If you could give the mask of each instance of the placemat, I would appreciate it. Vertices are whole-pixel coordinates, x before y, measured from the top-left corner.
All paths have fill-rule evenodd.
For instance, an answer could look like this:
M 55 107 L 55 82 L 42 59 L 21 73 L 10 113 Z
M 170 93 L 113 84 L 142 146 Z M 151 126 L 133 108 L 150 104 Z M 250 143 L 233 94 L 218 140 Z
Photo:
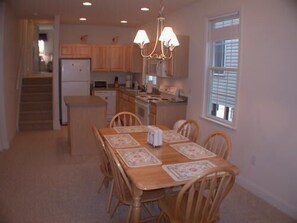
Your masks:
M 139 147 L 141 148 L 122 149 L 117 149 L 118 154 L 119 154 L 122 159 L 126 164 L 129 167 L 133 167 L 131 168 L 138 167 L 148 166 L 155 165 L 160 165 L 163 163 L 145 148 L 143 147 Z
M 147 126 L 141 125 L 137 126 L 123 126 L 113 127 L 116 132 L 119 133 L 127 133 L 142 132 L 147 132 L 148 130 Z
M 115 148 L 121 148 L 130 147 L 139 146 L 140 144 L 129 134 L 115 134 L 111 135 L 104 135 L 104 136 L 111 146 Z
M 205 160 L 201 160 L 199 161 L 191 162 L 174 164 L 168 165 L 163 165 L 162 168 L 176 181 L 181 181 L 188 180 L 194 177 L 198 176 L 204 171 L 208 169 L 217 166 L 215 165 L 209 161 Z
M 204 148 L 196 143 L 192 142 L 189 142 L 187 143 L 171 144 L 170 146 L 180 153 L 187 157 L 187 158 L 195 160 L 196 159 L 202 159 L 204 158 L 216 156 L 214 153 Z
M 189 141 L 189 139 L 178 133 L 174 130 L 165 130 L 167 131 L 163 131 L 163 141 L 168 143 L 181 142 L 185 141 Z

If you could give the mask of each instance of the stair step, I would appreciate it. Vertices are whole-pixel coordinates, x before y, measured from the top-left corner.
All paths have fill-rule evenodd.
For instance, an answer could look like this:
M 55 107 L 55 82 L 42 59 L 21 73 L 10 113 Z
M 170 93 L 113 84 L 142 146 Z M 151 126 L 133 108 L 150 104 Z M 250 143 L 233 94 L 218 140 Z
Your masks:
M 42 130 L 52 130 L 53 128 L 53 121 L 51 120 L 45 120 L 43 121 L 25 121 L 19 122 L 19 130 L 21 131 L 25 131 Z
M 22 88 L 22 93 L 35 93 L 39 92 L 41 93 L 48 92 L 52 92 L 52 85 L 45 84 L 47 85 L 23 85 Z
M 30 120 L 34 121 L 41 120 L 43 121 L 48 120 L 52 120 L 53 117 L 52 112 L 52 111 L 29 111 L 25 112 L 20 112 L 20 122 L 25 121 L 30 121 Z
M 20 112 L 31 111 L 52 111 L 52 103 L 51 101 L 49 102 L 23 102 L 21 103 Z
M 36 85 L 41 84 L 52 84 L 52 77 L 29 77 L 27 78 L 23 78 L 22 82 L 24 86 L 25 85 L 33 85 L 38 84 Z
M 52 101 L 52 93 L 50 92 L 46 93 L 48 92 L 43 92 L 41 93 L 23 93 L 21 97 L 21 102 L 33 102 L 48 101 Z

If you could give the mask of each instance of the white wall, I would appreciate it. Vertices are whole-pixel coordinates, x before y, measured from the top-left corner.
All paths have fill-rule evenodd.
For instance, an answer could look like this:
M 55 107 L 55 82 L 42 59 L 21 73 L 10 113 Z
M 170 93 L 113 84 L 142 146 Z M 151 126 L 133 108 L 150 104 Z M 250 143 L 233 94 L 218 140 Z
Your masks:
M 192 5 L 166 17 L 166 25 L 172 25 L 177 33 L 190 36 L 190 46 L 189 79 L 182 82 L 190 95 L 187 113 L 187 118 L 194 118 L 200 122 L 202 129 L 202 138 L 212 130 L 219 129 L 226 131 L 231 135 L 233 143 L 233 152 L 231 161 L 238 165 L 241 171 L 237 179 L 240 184 L 264 199 L 297 219 L 297 197 L 296 193 L 297 183 L 296 171 L 297 167 L 297 133 L 296 129 L 297 125 L 297 92 L 296 88 L 297 78 L 297 1 L 293 0 L 202 0 Z M 241 50 L 240 83 L 238 95 L 238 115 L 237 130 L 232 130 L 200 118 L 203 110 L 203 95 L 205 60 L 205 46 L 207 35 L 206 28 L 207 18 L 224 14 L 224 13 L 240 10 L 241 14 Z
M 80 43 L 80 37 L 88 34 L 87 41 L 88 44 L 111 44 L 113 38 L 118 36 L 118 44 L 128 44 L 132 43 L 136 32 L 134 28 L 118 27 L 101 26 L 81 25 L 77 25 L 61 24 L 60 39 L 60 43 Z
M 14 15 L 10 9 L 5 5 L 2 1 L 0 4 L 0 22 L 1 26 L 0 30 L 0 44 L 1 48 L 0 57 L 0 93 L 1 97 L 0 102 L 0 113 L 1 123 L 0 136 L 1 140 L 0 150 L 8 147 L 16 132 L 17 108 L 17 101 L 18 93 L 16 89 L 17 67 L 19 56 L 17 33 L 18 23 Z

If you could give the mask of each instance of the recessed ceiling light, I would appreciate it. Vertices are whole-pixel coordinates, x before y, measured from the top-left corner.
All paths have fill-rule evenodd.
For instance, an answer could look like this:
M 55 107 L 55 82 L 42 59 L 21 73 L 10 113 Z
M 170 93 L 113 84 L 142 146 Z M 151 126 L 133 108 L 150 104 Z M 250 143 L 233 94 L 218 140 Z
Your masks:
M 146 7 L 142 7 L 141 10 L 142 11 L 149 11 L 150 9 Z
M 83 18 L 79 18 L 80 21 L 86 21 L 88 19 L 81 17 Z
M 126 20 L 122 20 L 121 23 L 125 24 L 128 23 Z
M 82 3 L 84 4 L 82 5 L 87 6 L 91 6 L 92 4 L 92 3 L 87 1 Z

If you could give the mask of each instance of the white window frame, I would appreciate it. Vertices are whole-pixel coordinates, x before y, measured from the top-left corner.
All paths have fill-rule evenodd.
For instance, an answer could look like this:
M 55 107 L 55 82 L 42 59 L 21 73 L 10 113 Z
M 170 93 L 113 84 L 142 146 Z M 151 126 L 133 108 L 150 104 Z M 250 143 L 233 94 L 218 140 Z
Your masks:
M 207 21 L 207 29 L 208 33 L 206 45 L 206 55 L 207 55 L 205 72 L 204 91 L 204 105 L 202 117 L 203 118 L 224 126 L 234 129 L 236 128 L 236 124 L 238 109 L 238 89 L 239 83 L 240 67 L 241 41 L 240 34 L 241 20 L 239 12 L 234 12 L 217 17 L 213 18 L 209 18 Z M 217 117 L 211 114 L 210 109 L 210 82 L 210 72 L 217 68 L 210 64 L 213 62 L 212 45 L 213 42 L 210 36 L 212 31 L 212 25 L 214 21 L 223 20 L 233 17 L 238 17 L 240 22 L 239 21 L 239 26 L 237 36 L 239 40 L 238 51 L 239 49 L 238 56 L 238 64 L 236 68 L 224 68 L 221 70 L 228 71 L 237 71 L 236 84 L 235 101 L 232 121 L 229 121 L 222 118 Z M 223 33 L 224 36 L 227 33 Z M 218 70 L 222 69 L 220 67 Z

